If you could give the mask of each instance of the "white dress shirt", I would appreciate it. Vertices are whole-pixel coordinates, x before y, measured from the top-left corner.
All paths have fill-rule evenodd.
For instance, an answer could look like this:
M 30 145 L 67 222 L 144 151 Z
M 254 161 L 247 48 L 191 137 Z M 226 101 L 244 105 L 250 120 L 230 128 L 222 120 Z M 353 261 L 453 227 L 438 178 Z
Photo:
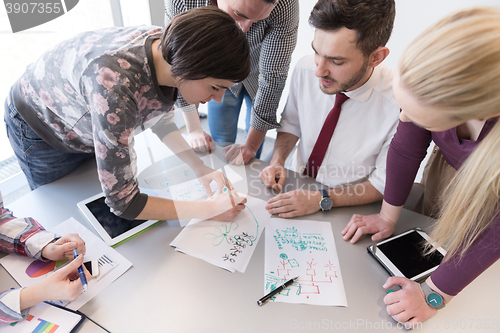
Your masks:
M 360 88 L 345 93 L 349 98 L 342 106 L 339 119 L 317 176 L 315 180 L 330 187 L 359 183 L 368 179 L 377 190 L 383 194 L 385 185 L 386 158 L 390 142 L 397 128 L 400 110 L 393 96 L 392 87 L 393 71 L 383 64 L 379 64 L 374 70 L 369 80 Z M 291 133 L 300 139 L 293 165 L 294 171 L 302 172 L 312 151 L 327 116 L 334 104 L 336 96 L 323 93 L 319 86 L 319 78 L 314 75 L 315 68 L 314 55 L 309 55 L 301 59 L 296 66 L 292 75 L 289 96 L 284 110 L 282 114 L 281 127 L 277 131 Z

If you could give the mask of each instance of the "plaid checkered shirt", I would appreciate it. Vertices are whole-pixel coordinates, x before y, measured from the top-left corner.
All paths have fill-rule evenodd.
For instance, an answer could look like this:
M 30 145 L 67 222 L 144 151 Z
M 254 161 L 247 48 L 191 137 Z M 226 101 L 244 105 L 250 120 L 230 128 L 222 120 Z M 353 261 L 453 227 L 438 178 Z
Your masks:
M 279 0 L 268 18 L 252 24 L 246 34 L 251 50 L 251 73 L 243 82 L 231 86 L 230 91 L 237 97 L 242 89 L 242 85 L 246 88 L 253 101 L 251 125 L 255 130 L 265 131 L 279 127 L 276 116 L 277 110 L 287 77 L 292 53 L 296 45 L 299 20 L 299 5 L 298 0 Z M 212 5 L 212 0 L 166 0 L 165 4 L 166 24 L 177 14 L 193 8 Z M 186 107 L 188 104 L 180 97 L 175 105 L 179 107 L 185 107 L 184 112 L 192 112 L 196 110 L 195 106 Z

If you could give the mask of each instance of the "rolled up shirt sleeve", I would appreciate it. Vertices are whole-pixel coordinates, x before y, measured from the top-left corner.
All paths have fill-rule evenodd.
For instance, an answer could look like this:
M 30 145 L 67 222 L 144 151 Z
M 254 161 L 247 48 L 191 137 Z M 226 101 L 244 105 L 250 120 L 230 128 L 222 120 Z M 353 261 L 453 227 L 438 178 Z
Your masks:
M 0 250 L 5 252 L 14 253 L 19 255 L 31 257 L 41 260 L 41 252 L 44 247 L 51 242 L 59 238 L 58 236 L 53 233 L 47 232 L 38 222 L 31 218 L 16 218 L 8 209 L 4 208 L 1 193 L 0 194 Z
M 259 66 L 258 87 L 253 103 L 253 109 L 251 120 L 251 126 L 255 129 L 261 131 L 265 131 L 276 128 L 280 126 L 277 122 L 276 114 L 288 74 L 292 53 L 296 45 L 299 20 L 299 6 L 298 1 L 292 0 L 280 0 L 268 18 L 269 28 L 262 43 L 258 65 Z
M 0 324 L 9 324 L 23 320 L 27 318 L 29 312 L 29 308 L 22 311 L 20 309 L 20 294 L 22 287 L 17 289 L 13 289 L 0 293 Z

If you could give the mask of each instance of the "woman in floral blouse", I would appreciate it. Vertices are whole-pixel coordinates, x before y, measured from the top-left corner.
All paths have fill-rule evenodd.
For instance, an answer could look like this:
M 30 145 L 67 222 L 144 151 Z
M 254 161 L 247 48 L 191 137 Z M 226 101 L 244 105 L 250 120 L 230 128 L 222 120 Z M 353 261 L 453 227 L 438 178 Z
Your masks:
M 34 63 L 29 65 L 24 73 L 13 86 L 5 105 L 5 121 L 10 142 L 32 189 L 55 180 L 67 174 L 88 158 L 96 158 L 99 178 L 108 205 L 115 214 L 128 219 L 215 218 L 221 220 L 232 220 L 244 207 L 245 198 L 218 195 L 209 202 L 186 202 L 169 200 L 140 193 L 137 179 L 136 154 L 133 148 L 135 135 L 149 128 L 175 153 L 191 167 L 208 192 L 210 182 L 215 180 L 221 190 L 227 182 L 222 174 L 204 165 L 185 141 L 173 121 L 173 106 L 179 92 L 190 104 L 204 103 L 213 99 L 219 101 L 227 88 L 244 79 L 250 72 L 249 46 L 245 36 L 229 15 L 214 7 L 202 7 L 178 14 L 164 30 L 149 26 L 114 28 L 82 33 L 50 49 Z

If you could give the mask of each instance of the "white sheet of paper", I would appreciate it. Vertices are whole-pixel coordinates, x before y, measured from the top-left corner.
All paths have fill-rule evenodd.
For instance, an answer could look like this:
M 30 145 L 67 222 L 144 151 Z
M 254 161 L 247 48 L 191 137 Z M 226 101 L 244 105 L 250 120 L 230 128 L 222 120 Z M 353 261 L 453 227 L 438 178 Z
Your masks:
M 168 199 L 186 201 L 195 201 L 201 199 L 207 195 L 204 187 L 198 180 L 193 170 L 188 165 L 183 164 L 178 166 L 157 174 L 155 174 L 144 179 L 155 193 L 158 196 Z M 232 184 L 242 180 L 243 178 L 234 170 L 232 166 L 226 165 L 224 169 L 226 176 Z M 212 192 L 215 193 L 218 189 L 216 182 L 213 181 L 210 185 Z M 179 220 L 181 226 L 186 226 L 190 221 L 189 219 Z M 212 154 L 204 157 L 205 160 Z
M 123 274 L 132 266 L 132 263 L 125 258 L 114 249 L 109 246 L 100 238 L 91 232 L 81 224 L 75 218 L 70 218 L 55 227 L 50 231 L 62 236 L 68 233 L 76 233 L 85 241 L 86 247 L 86 253 L 83 261 L 98 260 L 99 266 L 99 275 L 88 282 L 88 292 L 83 292 L 74 302 L 65 302 L 54 300 L 55 304 L 61 305 L 73 310 L 77 310 Z M 41 261 L 19 256 L 14 254 L 10 254 L 0 259 L 0 263 L 21 286 L 26 287 L 32 285 L 45 278 L 55 270 L 65 265 L 58 262 L 51 262 L 47 264 Z M 42 272 L 48 269 L 48 273 L 37 276 Z
M 27 319 L 13 324 L 5 325 L 0 325 L 0 333 L 22 333 L 45 332 L 69 333 L 80 320 L 82 318 L 78 315 L 56 307 L 43 303 L 42 303 L 30 308 L 28 317 Z
M 290 303 L 300 303 L 316 305 L 341 306 L 347 306 L 347 302 L 334 239 L 330 223 L 314 221 L 277 219 L 271 219 L 266 229 L 265 240 L 265 275 L 264 294 L 267 294 L 292 278 L 299 277 L 293 284 L 271 299 L 270 301 Z
M 264 208 L 267 203 L 263 200 L 251 197 L 247 197 L 246 208 L 231 222 L 221 222 L 212 220 L 198 221 L 193 221 L 189 223 L 173 241 L 170 245 L 176 248 L 176 250 L 206 261 L 212 264 L 233 272 L 237 271 L 244 272 L 250 260 L 262 232 L 270 219 L 270 215 Z
M 198 180 L 193 170 L 186 164 L 182 164 L 175 167 L 150 176 L 144 179 L 148 184 L 159 196 L 170 199 L 177 200 L 192 201 L 197 200 L 207 195 L 204 187 Z M 226 176 L 233 184 L 243 179 L 236 171 L 232 169 L 232 166 L 226 165 L 224 169 Z M 213 192 L 217 191 L 217 184 L 213 181 L 210 185 Z M 209 158 L 204 156 L 203 161 Z M 209 161 L 204 163 L 210 165 Z M 213 159 L 212 155 L 207 155 L 210 157 Z

